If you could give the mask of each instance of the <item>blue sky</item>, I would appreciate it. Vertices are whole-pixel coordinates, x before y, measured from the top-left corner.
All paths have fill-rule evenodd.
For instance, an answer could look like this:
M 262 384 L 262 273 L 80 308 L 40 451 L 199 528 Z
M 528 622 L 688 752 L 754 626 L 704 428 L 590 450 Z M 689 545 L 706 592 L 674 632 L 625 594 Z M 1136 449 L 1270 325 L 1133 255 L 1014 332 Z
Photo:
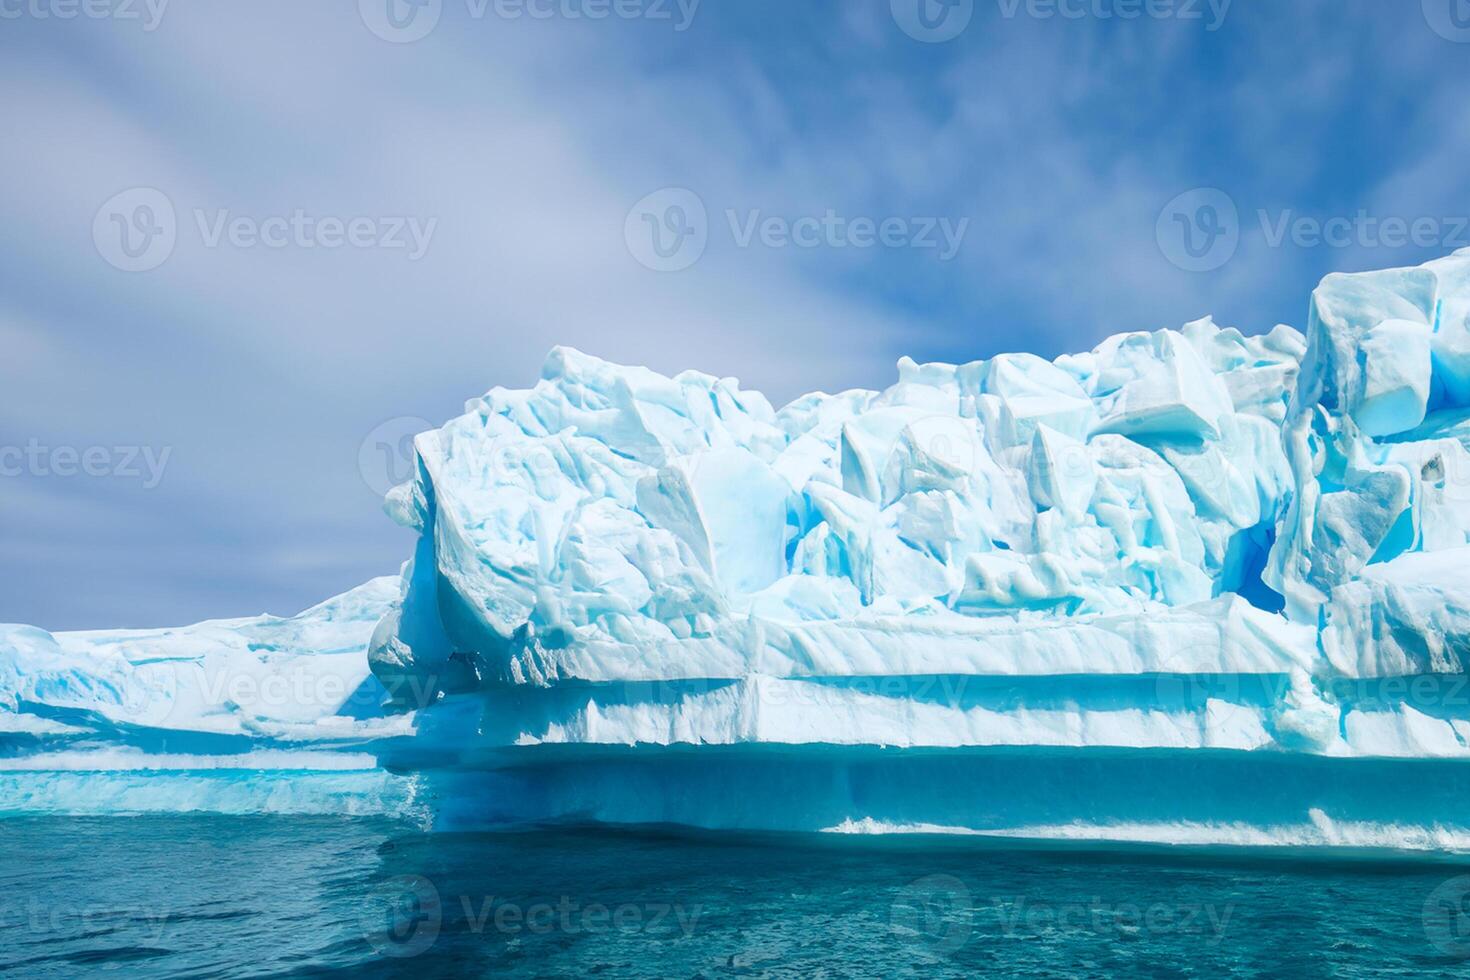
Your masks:
M 1469 243 L 1470 183 L 1470 0 L 1209 1 L 1205 0 L 921 0 L 869 0 L 798 4 L 784 0 L 466 0 L 201 3 L 113 0 L 0 0 L 0 556 L 0 618 L 55 629 L 178 624 L 209 617 L 295 611 L 373 575 L 395 573 L 412 542 L 382 515 L 378 497 L 401 435 L 458 414 L 464 401 L 495 385 L 529 387 L 552 344 L 567 343 L 611 359 L 736 376 L 781 402 L 806 390 L 887 385 L 898 356 L 964 361 L 1016 349 L 1051 355 L 1089 348 L 1111 332 L 1174 326 L 1206 314 L 1251 333 L 1303 322 L 1308 290 L 1325 272 L 1415 263 Z M 638 230 L 681 215 L 695 248 L 661 260 Z M 1381 223 L 1419 224 L 1408 242 Z

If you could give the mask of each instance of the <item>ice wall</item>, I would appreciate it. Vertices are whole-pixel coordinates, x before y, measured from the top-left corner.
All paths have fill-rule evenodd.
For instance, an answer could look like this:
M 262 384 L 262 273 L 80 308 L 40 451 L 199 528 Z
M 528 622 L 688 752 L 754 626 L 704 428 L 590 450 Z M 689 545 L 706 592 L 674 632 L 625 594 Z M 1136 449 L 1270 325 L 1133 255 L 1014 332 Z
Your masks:
M 1196 657 L 1197 631 L 1213 632 L 1216 655 L 1265 658 L 1254 666 L 1308 665 L 1302 637 L 1274 615 L 1282 600 L 1260 582 L 1260 570 L 1293 479 L 1278 431 L 1305 342 L 1288 327 L 1251 339 L 1203 320 L 1176 331 L 1116 336 L 1091 353 L 1050 363 L 1026 354 L 957 366 L 900 362 L 898 383 L 886 390 L 809 395 L 778 411 L 734 381 L 691 372 L 670 379 L 558 348 L 531 391 L 494 390 L 441 430 L 419 437 L 419 479 L 393 492 L 389 510 L 424 538 L 408 576 L 403 610 L 373 648 L 375 669 L 445 674 L 452 650 L 471 661 L 474 680 L 457 674 L 447 682 L 541 687 L 566 682 L 945 673 L 1136 673 L 1162 669 L 1172 656 Z

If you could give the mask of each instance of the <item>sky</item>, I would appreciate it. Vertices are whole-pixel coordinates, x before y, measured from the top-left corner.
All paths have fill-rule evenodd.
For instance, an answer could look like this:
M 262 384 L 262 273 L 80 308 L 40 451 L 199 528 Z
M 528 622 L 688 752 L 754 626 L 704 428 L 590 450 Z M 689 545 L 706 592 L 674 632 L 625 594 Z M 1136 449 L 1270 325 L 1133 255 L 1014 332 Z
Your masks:
M 453 417 L 491 386 L 531 387 L 551 346 L 564 343 L 615 361 L 736 377 L 780 404 L 806 391 L 890 385 L 898 357 L 962 362 L 1025 349 L 1048 357 L 1088 349 L 1113 332 L 1174 327 L 1207 314 L 1251 334 L 1304 321 L 1310 289 L 1325 273 L 1412 264 L 1470 245 L 1470 0 L 812 0 L 250 0 L 0 0 L 0 620 L 60 629 L 177 625 L 208 618 L 297 611 L 375 575 L 396 574 L 413 541 L 381 513 L 381 492 L 406 474 L 407 436 Z

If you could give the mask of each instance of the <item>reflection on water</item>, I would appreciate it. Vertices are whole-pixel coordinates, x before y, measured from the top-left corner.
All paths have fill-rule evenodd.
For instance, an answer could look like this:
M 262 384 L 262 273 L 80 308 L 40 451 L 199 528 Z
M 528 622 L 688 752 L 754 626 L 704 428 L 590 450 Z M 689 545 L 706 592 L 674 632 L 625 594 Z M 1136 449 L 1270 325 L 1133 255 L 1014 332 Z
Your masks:
M 689 835 L 555 830 L 532 833 L 426 835 L 381 819 L 207 817 L 29 818 L 0 821 L 0 968 L 38 976 L 86 974 L 103 967 L 112 976 L 406 975 L 809 976 L 827 966 L 834 975 L 1142 975 L 1458 976 L 1470 971 L 1470 875 L 1470 866 L 1393 856 L 1295 855 L 1181 851 L 1015 850 L 976 841 Z

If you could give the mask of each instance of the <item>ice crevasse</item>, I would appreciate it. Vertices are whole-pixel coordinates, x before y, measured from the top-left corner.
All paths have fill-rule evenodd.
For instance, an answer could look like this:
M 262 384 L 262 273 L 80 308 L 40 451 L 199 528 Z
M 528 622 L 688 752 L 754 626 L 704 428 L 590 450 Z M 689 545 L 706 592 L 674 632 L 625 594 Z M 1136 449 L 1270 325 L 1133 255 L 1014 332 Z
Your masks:
M 530 390 L 493 389 L 444 426 L 415 440 L 417 476 L 388 494 L 387 512 L 419 537 L 399 579 L 379 579 L 294 617 L 212 622 L 175 630 L 51 634 L 29 627 L 0 627 L 0 811 L 112 812 L 155 809 L 394 812 L 443 826 L 569 820 L 795 830 L 909 830 L 1191 842 L 1470 847 L 1470 686 L 1470 250 L 1415 268 L 1327 277 L 1312 294 L 1305 334 L 1284 325 L 1252 337 L 1201 319 L 1174 330 L 1120 334 L 1077 356 L 1006 354 L 962 365 L 901 361 L 891 388 L 806 395 L 779 409 L 733 380 L 690 371 L 671 378 L 557 347 Z

